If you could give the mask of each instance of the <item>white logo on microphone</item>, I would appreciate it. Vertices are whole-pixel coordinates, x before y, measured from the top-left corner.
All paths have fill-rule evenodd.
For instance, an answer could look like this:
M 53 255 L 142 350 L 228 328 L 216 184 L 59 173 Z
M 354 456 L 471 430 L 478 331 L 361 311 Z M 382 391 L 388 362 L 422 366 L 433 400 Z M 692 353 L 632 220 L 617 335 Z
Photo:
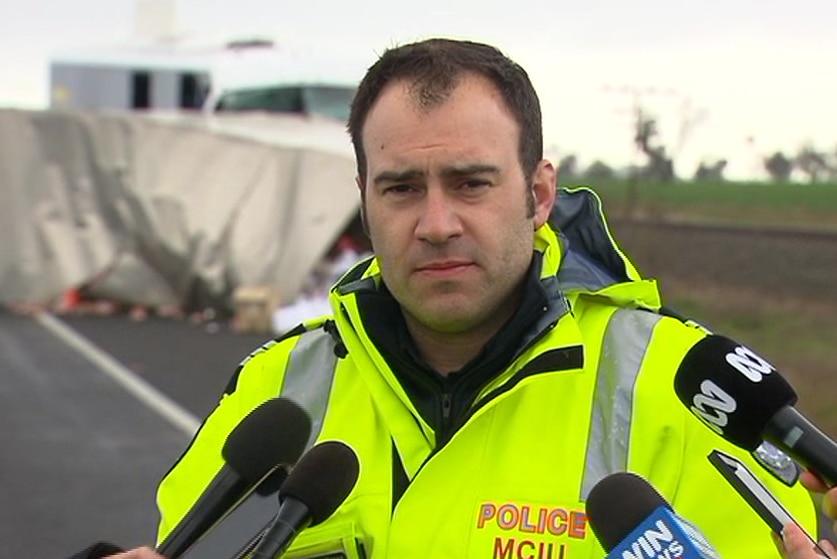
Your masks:
M 734 351 L 726 354 L 726 361 L 749 380 L 755 383 L 760 382 L 764 376 L 775 371 L 772 365 L 755 353 L 743 346 L 738 346 Z
M 723 434 L 723 428 L 728 424 L 728 415 L 737 409 L 737 403 L 729 394 L 712 381 L 707 379 L 702 382 L 700 386 L 701 392 L 694 397 L 691 411 L 705 422 L 708 426 L 719 434 Z

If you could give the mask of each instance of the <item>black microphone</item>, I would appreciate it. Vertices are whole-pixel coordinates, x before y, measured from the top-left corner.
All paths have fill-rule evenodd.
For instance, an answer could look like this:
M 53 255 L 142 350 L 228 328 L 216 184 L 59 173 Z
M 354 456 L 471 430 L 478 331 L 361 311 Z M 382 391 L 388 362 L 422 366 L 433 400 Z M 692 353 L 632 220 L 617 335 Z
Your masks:
M 722 336 L 709 335 L 693 346 L 687 353 L 680 365 L 675 377 L 675 390 L 680 400 L 709 427 L 733 444 L 750 451 L 754 450 L 764 441 L 768 441 L 784 451 L 804 466 L 820 475 L 830 487 L 837 481 L 837 444 L 793 407 L 797 400 L 797 395 L 789 384 L 770 363 L 738 342 Z
M 327 519 L 345 500 L 357 481 L 359 473 L 359 463 L 354 451 L 344 443 L 337 441 L 326 441 L 315 446 L 306 453 L 292 470 L 280 489 L 279 494 L 280 506 L 276 516 L 265 532 L 252 554 L 251 559 L 272 559 L 282 554 L 288 547 L 299 532 L 307 527 L 316 525 Z
M 268 494 L 277 487 L 275 476 L 284 477 L 283 466 L 295 463 L 302 453 L 310 436 L 311 422 L 306 412 L 291 400 L 276 398 L 263 403 L 248 414 L 227 437 L 222 450 L 225 463 L 187 513 L 161 543 L 156 548 L 156 552 L 171 559 L 177 559 L 237 507 L 255 490 Z
M 100 541 L 83 550 L 74 554 L 66 559 L 102 559 L 118 553 L 124 552 L 125 550 L 107 541 Z
M 607 559 L 654 559 L 660 557 L 677 557 L 681 559 L 720 559 L 717 553 L 696 527 L 675 514 L 666 500 L 645 480 L 639 476 L 628 472 L 618 472 L 602 479 L 591 490 L 585 506 L 589 524 L 596 538 L 608 554 Z

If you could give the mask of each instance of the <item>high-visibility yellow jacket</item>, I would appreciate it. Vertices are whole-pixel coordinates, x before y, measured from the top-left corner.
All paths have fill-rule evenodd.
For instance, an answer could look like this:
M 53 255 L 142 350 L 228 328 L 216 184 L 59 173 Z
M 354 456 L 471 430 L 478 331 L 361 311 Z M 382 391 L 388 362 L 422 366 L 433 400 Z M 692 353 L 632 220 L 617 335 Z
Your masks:
M 784 486 L 746 452 L 733 448 L 691 415 L 674 394 L 673 375 L 687 350 L 707 333 L 700 326 L 660 313 L 660 296 L 655 281 L 642 279 L 608 234 L 597 199 L 589 190 L 562 191 L 558 203 L 567 219 L 556 219 L 562 234 L 547 225 L 536 231 L 535 268 L 548 296 L 548 304 L 532 329 L 524 334 L 516 356 L 484 387 L 453 434 L 440 444 L 368 335 L 357 301 L 360 292 L 377 289 L 380 279 L 378 264 L 373 258 L 348 273 L 330 293 L 334 317 L 309 322 L 304 329 L 259 349 L 245 360 L 228 392 L 203 424 L 188 450 L 159 485 L 160 540 L 173 528 L 222 465 L 220 450 L 227 435 L 246 413 L 268 398 L 283 396 L 296 400 L 312 415 L 315 433 L 311 441 L 340 440 L 353 447 L 360 460 L 360 477 L 350 496 L 330 519 L 299 534 L 288 556 L 303 556 L 341 548 L 348 557 L 558 559 L 600 558 L 605 555 L 585 520 L 585 499 L 593 484 L 612 472 L 627 470 L 642 475 L 665 496 L 679 515 L 698 525 L 723 558 L 778 557 L 767 527 L 712 467 L 706 456 L 715 448 L 742 458 L 811 533 L 816 530 L 816 509 L 802 485 Z

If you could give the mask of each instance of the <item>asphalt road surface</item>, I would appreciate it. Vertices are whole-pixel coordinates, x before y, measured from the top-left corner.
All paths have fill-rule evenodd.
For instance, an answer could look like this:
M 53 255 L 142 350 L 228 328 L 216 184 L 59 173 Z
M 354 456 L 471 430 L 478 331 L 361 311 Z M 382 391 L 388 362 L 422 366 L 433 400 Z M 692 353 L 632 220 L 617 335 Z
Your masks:
M 178 321 L 153 319 L 137 323 L 122 317 L 24 317 L 0 312 L 0 471 L 0 558 L 63 559 L 101 539 L 126 548 L 153 543 L 157 520 L 153 494 L 159 480 L 187 446 L 198 423 L 214 405 L 240 360 L 267 339 L 265 335 L 239 335 L 223 328 L 212 334 L 203 326 Z M 229 557 L 271 516 L 277 506 L 273 499 L 261 499 L 250 504 L 187 555 L 207 559 Z

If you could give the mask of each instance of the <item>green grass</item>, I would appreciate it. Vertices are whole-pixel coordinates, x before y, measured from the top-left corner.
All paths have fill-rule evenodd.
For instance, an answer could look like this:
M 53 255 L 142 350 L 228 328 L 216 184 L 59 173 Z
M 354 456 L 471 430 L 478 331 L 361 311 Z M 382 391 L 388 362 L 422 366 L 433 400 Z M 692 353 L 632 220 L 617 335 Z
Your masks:
M 707 303 L 713 300 L 708 297 L 695 298 L 681 293 L 667 299 L 667 304 L 678 310 L 683 315 L 700 317 L 701 322 L 711 329 L 760 348 L 791 348 L 795 354 L 807 356 L 812 359 L 824 359 L 834 355 L 834 333 L 837 328 L 837 317 L 809 313 L 791 312 L 792 309 L 750 305 L 737 307 L 726 301 L 714 299 L 714 303 Z M 799 332 L 808 332 L 802 337 Z
M 631 184 L 626 181 L 616 181 L 590 185 L 601 196 L 606 214 L 616 217 L 630 217 L 644 219 L 693 220 L 734 224 L 748 226 L 793 227 L 816 229 L 837 230 L 837 183 L 796 184 L 722 182 L 680 182 L 672 184 Z

